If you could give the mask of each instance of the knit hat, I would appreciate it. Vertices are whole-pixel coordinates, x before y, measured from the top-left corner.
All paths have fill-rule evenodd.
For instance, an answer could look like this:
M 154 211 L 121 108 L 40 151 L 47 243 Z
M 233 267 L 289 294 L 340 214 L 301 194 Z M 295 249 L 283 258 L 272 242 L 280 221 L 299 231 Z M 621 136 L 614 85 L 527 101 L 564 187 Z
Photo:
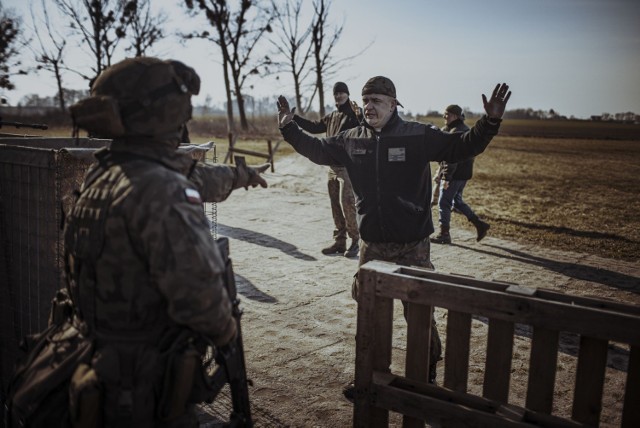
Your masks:
M 453 104 L 448 106 L 447 106 L 445 110 L 447 112 L 455 115 L 459 117 L 464 117 L 463 111 L 461 107 L 458 105 Z
M 333 89 L 333 93 L 335 94 L 340 92 L 345 93 L 348 95 L 350 94 L 348 88 L 348 86 L 343 82 L 337 82 L 336 84 L 335 82 Z
M 381 94 L 389 96 L 395 99 L 398 105 L 404 107 L 396 98 L 396 90 L 394 85 L 392 81 L 386 77 L 380 76 L 376 76 L 369 79 L 365 84 L 362 90 L 362 95 L 374 94 Z

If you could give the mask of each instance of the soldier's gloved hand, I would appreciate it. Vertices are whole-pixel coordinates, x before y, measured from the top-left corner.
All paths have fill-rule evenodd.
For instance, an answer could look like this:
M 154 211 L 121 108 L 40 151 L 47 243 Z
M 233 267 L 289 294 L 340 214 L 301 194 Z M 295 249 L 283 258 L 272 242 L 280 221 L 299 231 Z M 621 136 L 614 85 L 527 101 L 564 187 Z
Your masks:
M 215 346 L 220 347 L 228 344 L 235 339 L 237 332 L 237 324 L 236 319 L 232 317 L 227 324 L 224 329 L 222 333 L 212 339 Z
M 237 165 L 235 169 L 236 176 L 235 179 L 233 189 L 237 189 L 241 187 L 248 189 L 249 186 L 254 187 L 259 185 L 264 188 L 269 187 L 265 179 L 260 175 L 270 167 L 270 162 L 252 167 L 247 166 L 244 162 L 236 162 Z

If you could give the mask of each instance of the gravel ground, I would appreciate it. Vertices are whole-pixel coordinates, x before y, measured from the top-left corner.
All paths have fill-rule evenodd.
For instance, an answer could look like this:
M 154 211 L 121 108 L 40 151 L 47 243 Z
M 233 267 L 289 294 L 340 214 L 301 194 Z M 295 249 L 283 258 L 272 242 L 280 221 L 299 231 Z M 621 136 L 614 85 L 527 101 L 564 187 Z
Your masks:
M 266 189 L 236 190 L 228 200 L 218 205 L 218 236 L 228 236 L 243 311 L 243 328 L 248 374 L 253 382 L 250 392 L 255 426 L 300 427 L 345 427 L 351 425 L 353 406 L 341 396 L 342 387 L 354 378 L 356 307 L 350 292 L 352 278 L 357 269 L 357 260 L 336 256 L 324 256 L 319 250 L 331 241 L 333 227 L 326 187 L 327 168 L 315 165 L 296 154 L 275 161 L 276 172 L 265 174 L 270 187 Z M 453 245 L 432 245 L 432 261 L 438 271 L 468 275 L 481 279 L 513 282 L 528 287 L 544 287 L 567 293 L 607 298 L 640 305 L 640 263 L 616 261 L 586 254 L 572 253 L 502 240 L 489 235 L 480 243 L 475 243 L 475 236 L 467 231 L 455 229 Z M 610 351 L 610 360 L 615 360 L 608 369 L 602 426 L 618 426 L 621 404 L 620 383 L 626 369 L 626 350 Z M 572 388 L 570 372 L 575 359 L 573 349 L 569 343 L 561 348 L 554 412 L 563 415 L 570 413 L 570 398 L 565 391 Z M 526 355 L 526 348 L 530 341 L 526 334 L 516 336 L 511 394 L 514 404 L 522 404 L 526 387 L 526 363 L 518 355 Z M 470 390 L 481 388 L 483 354 L 474 345 L 486 340 L 486 324 L 474 321 L 471 368 L 479 367 L 470 377 Z M 218 426 L 229 412 L 229 400 L 223 395 L 212 405 L 203 407 L 202 426 Z M 394 342 L 394 366 L 399 360 L 407 341 L 401 334 Z M 402 313 L 396 309 L 396 325 L 403 326 Z M 400 425 L 400 419 L 392 414 L 391 425 Z M 444 313 L 438 312 L 439 325 L 444 326 Z

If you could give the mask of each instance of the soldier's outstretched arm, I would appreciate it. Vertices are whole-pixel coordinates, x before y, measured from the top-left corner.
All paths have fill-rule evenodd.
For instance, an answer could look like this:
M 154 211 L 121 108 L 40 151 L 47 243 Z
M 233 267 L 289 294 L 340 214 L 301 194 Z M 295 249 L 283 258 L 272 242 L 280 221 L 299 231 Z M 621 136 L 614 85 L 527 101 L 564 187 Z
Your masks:
M 261 174 L 269 168 L 270 164 L 265 164 L 254 166 L 240 165 L 234 166 L 218 164 L 212 165 L 202 163 L 198 163 L 189 176 L 189 180 L 196 185 L 197 189 L 200 193 L 203 202 L 221 202 L 228 198 L 233 190 L 243 187 L 247 190 L 249 186 L 254 187 L 260 186 L 265 188 L 269 185 Z

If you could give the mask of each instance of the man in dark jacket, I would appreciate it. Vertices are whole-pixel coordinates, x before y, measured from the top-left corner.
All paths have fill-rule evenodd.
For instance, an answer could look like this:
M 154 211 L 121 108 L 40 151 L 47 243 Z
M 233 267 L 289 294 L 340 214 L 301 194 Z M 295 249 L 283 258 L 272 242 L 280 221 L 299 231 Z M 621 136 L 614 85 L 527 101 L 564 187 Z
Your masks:
M 453 163 L 442 161 L 439 166 L 439 173 L 436 178 L 440 185 L 440 189 L 438 202 L 440 231 L 436 237 L 430 239 L 432 243 L 451 244 L 450 227 L 451 212 L 455 210 L 463 214 L 475 226 L 477 233 L 477 241 L 483 239 L 491 226 L 479 218 L 463 199 L 463 192 L 468 180 L 472 179 L 474 158 L 471 158 L 458 163 Z M 445 109 L 444 118 L 447 124 L 442 130 L 451 133 L 468 131 L 468 127 L 464 122 L 465 117 L 461 107 L 457 105 L 450 105 Z
M 356 221 L 355 200 L 351 183 L 345 167 L 340 165 L 330 165 L 328 175 L 328 190 L 335 228 L 333 234 L 334 243 L 322 250 L 323 255 L 342 254 L 346 257 L 357 257 L 359 249 L 359 234 Z M 336 110 L 327 115 L 319 121 L 312 121 L 294 114 L 293 120 L 304 130 L 313 134 L 326 133 L 326 137 L 332 137 L 343 131 L 356 127 L 362 118 L 362 112 L 355 102 L 350 101 L 348 86 L 343 82 L 337 82 L 333 88 Z M 347 248 L 347 234 L 351 239 L 351 245 Z
M 281 134 L 300 154 L 321 165 L 342 165 L 347 169 L 356 197 L 357 218 L 361 239 L 359 265 L 374 259 L 431 268 L 429 235 L 433 232 L 430 206 L 431 186 L 430 161 L 458 162 L 475 156 L 483 151 L 497 132 L 511 92 L 506 84 L 497 85 L 489 100 L 482 94 L 486 114 L 466 133 L 447 133 L 426 124 L 405 121 L 398 116 L 396 91 L 392 80 L 378 75 L 368 80 L 362 90 L 365 121 L 357 127 L 328 138 L 319 139 L 306 134 L 293 122 L 293 114 L 286 99 L 280 95 L 278 102 L 278 117 Z M 429 355 L 430 367 L 429 380 L 435 382 L 436 364 L 440 357 L 440 342 L 437 330 L 433 322 Z M 359 284 L 356 277 L 351 290 L 357 301 Z M 353 397 L 353 389 L 344 389 L 345 397 Z

